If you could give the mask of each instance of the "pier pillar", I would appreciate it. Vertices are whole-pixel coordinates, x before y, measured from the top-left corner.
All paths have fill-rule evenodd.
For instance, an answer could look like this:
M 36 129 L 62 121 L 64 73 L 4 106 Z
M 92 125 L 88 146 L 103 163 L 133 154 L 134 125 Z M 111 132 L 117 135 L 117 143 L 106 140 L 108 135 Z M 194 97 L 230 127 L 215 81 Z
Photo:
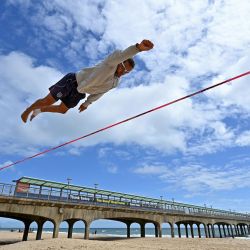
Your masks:
M 59 230 L 60 222 L 55 222 L 54 225 L 53 234 L 53 238 L 58 238 L 59 234 Z
M 43 227 L 45 221 L 37 221 L 38 227 L 36 236 L 36 240 L 41 240 Z
M 238 234 L 237 225 L 234 225 L 235 236 L 239 235 Z
M 241 237 L 243 234 L 243 232 L 242 225 L 239 225 L 240 233 Z
M 174 232 L 174 223 L 170 223 L 171 233 L 171 237 L 174 238 L 175 237 Z
M 245 234 L 245 229 L 243 224 L 242 227 L 243 237 Z
M 212 237 L 215 238 L 215 234 L 214 225 L 213 224 L 211 225 L 212 231 Z
M 73 226 L 75 222 L 75 220 L 70 220 L 66 221 L 68 222 L 68 238 L 72 238 L 73 232 Z
M 242 234 L 241 227 L 242 226 L 238 225 L 239 236 L 243 235 Z
M 193 224 L 191 223 L 190 222 L 191 235 L 192 238 L 194 238 Z
M 162 238 L 162 225 L 163 224 L 159 223 L 158 234 L 159 232 L 159 238 Z
M 248 225 L 248 233 L 250 236 L 250 225 Z
M 181 232 L 180 223 L 177 224 L 178 230 L 178 235 L 180 239 L 181 237 Z
M 201 238 L 200 224 L 198 223 L 197 223 L 198 237 Z
M 28 236 L 30 225 L 32 222 L 33 221 L 27 220 L 24 221 L 25 228 L 24 229 L 22 241 L 27 241 L 28 237 Z
M 243 229 L 244 235 L 247 235 L 246 229 L 245 225 L 243 225 Z
M 234 238 L 234 234 L 232 225 L 230 225 L 231 237 Z
M 229 225 L 227 225 L 227 231 L 229 238 L 231 235 L 231 233 L 229 229 Z
M 161 223 L 154 223 L 155 229 L 155 237 L 162 237 L 162 232 Z
M 205 235 L 205 238 L 209 238 L 208 237 L 207 225 L 204 223 L 203 223 Z
M 185 222 L 184 226 L 185 225 L 186 238 L 188 238 L 189 237 L 188 232 L 188 227 L 186 226 L 188 226 Z
M 140 223 L 141 229 L 141 237 L 144 238 L 145 236 L 145 223 L 143 222 Z
M 218 224 L 219 234 L 220 238 L 222 238 L 221 227 L 220 226 L 222 225 Z
M 224 224 L 222 225 L 224 236 L 225 237 L 227 237 L 225 229 L 225 225 Z
M 239 230 L 239 228 L 237 224 L 236 227 L 235 226 L 237 236 L 239 236 L 240 235 Z
M 85 221 L 85 230 L 84 239 L 88 240 L 89 238 L 90 224 L 90 223 Z
M 130 238 L 130 227 L 132 223 L 133 222 L 126 222 L 127 228 L 127 238 Z
M 211 238 L 211 225 L 208 224 L 207 226 L 208 232 L 208 237 Z

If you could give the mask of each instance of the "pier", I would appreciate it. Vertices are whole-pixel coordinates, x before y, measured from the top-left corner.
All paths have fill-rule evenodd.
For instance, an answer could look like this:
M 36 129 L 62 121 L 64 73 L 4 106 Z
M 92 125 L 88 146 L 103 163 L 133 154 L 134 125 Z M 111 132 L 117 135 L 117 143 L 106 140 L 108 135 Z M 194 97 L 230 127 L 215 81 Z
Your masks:
M 44 223 L 48 221 L 52 222 L 53 226 L 53 239 L 58 237 L 60 224 L 65 221 L 68 223 L 68 238 L 72 238 L 73 228 L 75 222 L 83 220 L 85 227 L 84 239 L 89 239 L 90 229 L 91 222 L 101 219 L 105 219 L 117 221 L 125 223 L 127 228 L 127 237 L 130 238 L 130 227 L 132 223 L 138 223 L 140 226 L 140 233 L 141 237 L 145 237 L 145 224 L 152 223 L 155 229 L 155 237 L 162 237 L 162 225 L 168 222 L 171 232 L 171 237 L 183 237 L 181 228 L 185 228 L 185 237 L 194 237 L 194 228 L 196 228 L 198 233 L 198 237 L 202 237 L 201 232 L 201 228 L 205 233 L 205 237 L 210 238 L 216 238 L 243 236 L 250 234 L 250 214 L 205 207 L 153 198 L 86 187 L 26 177 L 22 177 L 13 184 L 0 183 L 0 217 L 10 218 L 22 221 L 24 224 L 23 241 L 27 240 L 31 223 L 36 222 L 38 227 L 36 237 L 37 241 L 42 238 L 42 232 Z M 177 228 L 178 234 L 174 235 Z

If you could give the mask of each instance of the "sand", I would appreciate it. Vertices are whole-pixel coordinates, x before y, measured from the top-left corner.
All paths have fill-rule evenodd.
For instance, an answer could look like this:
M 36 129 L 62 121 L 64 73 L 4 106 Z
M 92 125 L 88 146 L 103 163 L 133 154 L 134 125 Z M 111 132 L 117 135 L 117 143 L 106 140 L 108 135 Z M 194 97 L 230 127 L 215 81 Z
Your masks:
M 47 250 L 51 250 L 74 249 L 78 250 L 82 249 L 86 250 L 140 250 L 145 249 L 152 250 L 156 249 L 163 250 L 163 249 L 178 250 L 182 249 L 189 250 L 193 249 L 206 250 L 245 250 L 250 249 L 250 240 L 246 239 L 237 239 L 227 238 L 221 239 L 189 238 L 188 239 L 184 238 L 143 238 L 112 238 L 96 236 L 92 236 L 90 240 L 80 239 L 84 235 L 78 234 L 74 234 L 72 239 L 67 239 L 65 234 L 59 234 L 59 238 L 55 239 L 51 239 L 52 235 L 48 233 L 43 233 L 42 240 L 38 241 L 35 240 L 36 233 L 29 233 L 29 241 L 23 242 L 21 241 L 22 237 L 22 233 L 14 232 L 0 232 L 0 250 Z

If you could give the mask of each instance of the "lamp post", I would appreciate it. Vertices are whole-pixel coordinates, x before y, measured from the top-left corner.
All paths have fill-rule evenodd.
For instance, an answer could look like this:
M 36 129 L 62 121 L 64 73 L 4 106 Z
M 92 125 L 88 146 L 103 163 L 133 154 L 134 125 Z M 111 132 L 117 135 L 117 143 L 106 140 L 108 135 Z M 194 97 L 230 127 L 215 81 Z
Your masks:
M 97 183 L 94 184 L 95 188 L 94 199 L 94 201 L 96 201 L 96 197 L 97 189 L 99 184 Z
M 69 199 L 69 189 L 70 181 L 72 181 L 72 179 L 68 177 L 67 180 L 68 187 L 67 194 L 67 199 Z

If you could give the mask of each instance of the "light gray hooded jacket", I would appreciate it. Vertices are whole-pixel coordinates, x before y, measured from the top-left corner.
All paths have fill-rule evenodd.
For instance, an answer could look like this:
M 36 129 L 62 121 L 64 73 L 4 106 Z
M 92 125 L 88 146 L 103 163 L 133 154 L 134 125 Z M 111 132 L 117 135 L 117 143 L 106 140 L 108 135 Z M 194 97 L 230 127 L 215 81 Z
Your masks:
M 85 68 L 81 70 L 76 73 L 76 78 L 78 86 L 77 89 L 79 93 L 85 93 L 89 94 L 88 98 L 84 103 L 85 108 L 86 107 L 98 99 L 104 94 L 113 88 L 117 87 L 119 82 L 119 78 L 115 74 L 118 64 L 130 58 L 131 58 L 139 52 L 139 50 L 136 45 L 132 45 L 123 51 L 119 50 L 115 51 L 111 54 L 103 61 L 95 66 L 90 68 Z

